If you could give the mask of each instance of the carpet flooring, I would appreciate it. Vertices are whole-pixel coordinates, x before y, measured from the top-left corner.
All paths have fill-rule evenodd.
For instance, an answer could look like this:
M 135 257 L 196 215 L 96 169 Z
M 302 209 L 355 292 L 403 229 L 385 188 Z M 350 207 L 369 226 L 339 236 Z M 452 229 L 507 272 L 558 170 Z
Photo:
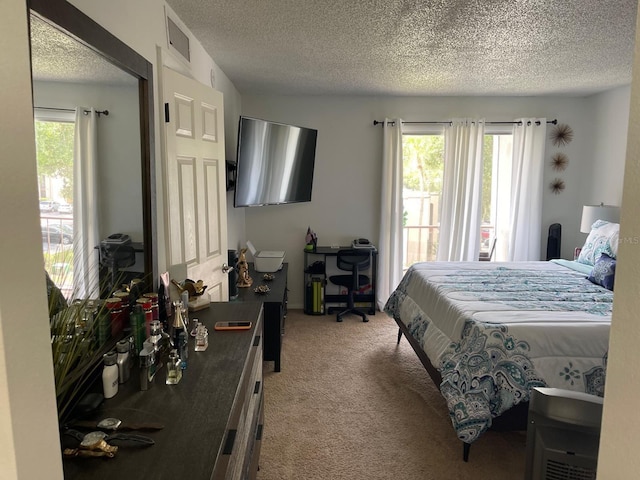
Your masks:
M 524 478 L 525 448 L 525 432 L 488 432 L 472 445 L 469 462 L 462 461 L 462 444 L 455 435 L 445 403 L 405 338 L 397 345 L 397 324 L 380 311 L 366 323 L 354 316 L 345 317 L 344 323 L 337 323 L 334 316 L 308 316 L 297 310 L 290 310 L 287 316 L 283 341 L 281 373 L 273 372 L 273 362 L 264 363 L 265 422 L 258 480 L 353 480 L 368 479 L 427 480 L 470 479 L 512 480 Z

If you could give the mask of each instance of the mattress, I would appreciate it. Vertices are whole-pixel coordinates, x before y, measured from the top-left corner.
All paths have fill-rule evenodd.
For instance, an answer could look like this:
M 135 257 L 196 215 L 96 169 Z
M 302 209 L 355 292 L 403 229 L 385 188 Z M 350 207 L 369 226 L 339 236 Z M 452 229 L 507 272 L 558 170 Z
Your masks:
M 519 403 L 528 401 L 531 388 L 539 386 L 555 387 L 603 396 L 613 296 L 612 292 L 590 282 L 584 272 L 571 268 L 574 262 L 429 262 L 414 264 L 407 272 L 385 306 L 385 312 L 402 322 L 441 374 L 440 390 L 446 400 L 454 429 L 461 440 L 471 444 L 491 426 L 493 419 Z

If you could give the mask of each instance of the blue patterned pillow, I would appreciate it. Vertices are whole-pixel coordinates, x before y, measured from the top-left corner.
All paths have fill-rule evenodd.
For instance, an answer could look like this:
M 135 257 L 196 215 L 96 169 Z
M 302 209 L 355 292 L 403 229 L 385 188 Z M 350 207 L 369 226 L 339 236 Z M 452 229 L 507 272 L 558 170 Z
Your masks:
M 614 281 L 616 266 L 616 260 L 605 253 L 603 253 L 596 262 L 591 272 L 587 278 L 594 283 L 600 285 L 609 290 L 613 291 L 614 287 Z
M 617 255 L 617 251 L 619 239 L 619 224 L 601 220 L 597 220 L 592 226 L 589 234 L 581 251 L 577 260 L 578 262 L 589 265 L 595 265 L 597 259 L 604 253 L 615 259 Z

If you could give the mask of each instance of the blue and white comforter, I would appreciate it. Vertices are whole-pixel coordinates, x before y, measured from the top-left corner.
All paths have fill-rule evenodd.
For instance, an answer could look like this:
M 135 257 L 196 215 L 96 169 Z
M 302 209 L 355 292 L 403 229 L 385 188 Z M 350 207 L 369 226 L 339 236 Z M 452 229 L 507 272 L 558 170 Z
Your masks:
M 530 389 L 537 386 L 547 386 L 603 395 L 613 293 L 588 281 L 584 274 L 552 262 L 429 262 L 416 264 L 411 267 L 385 306 L 385 312 L 404 323 L 442 375 L 441 391 L 447 402 L 453 426 L 461 440 L 471 443 L 490 427 L 493 419 L 520 402 L 528 401 Z

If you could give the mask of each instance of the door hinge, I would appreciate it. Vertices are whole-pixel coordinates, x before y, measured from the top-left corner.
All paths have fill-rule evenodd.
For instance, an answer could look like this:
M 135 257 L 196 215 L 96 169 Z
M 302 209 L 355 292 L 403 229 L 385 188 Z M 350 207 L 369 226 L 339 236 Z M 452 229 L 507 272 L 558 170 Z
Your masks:
M 165 103 L 164 106 L 165 119 L 165 123 L 169 123 L 170 119 L 169 114 L 169 103 Z

